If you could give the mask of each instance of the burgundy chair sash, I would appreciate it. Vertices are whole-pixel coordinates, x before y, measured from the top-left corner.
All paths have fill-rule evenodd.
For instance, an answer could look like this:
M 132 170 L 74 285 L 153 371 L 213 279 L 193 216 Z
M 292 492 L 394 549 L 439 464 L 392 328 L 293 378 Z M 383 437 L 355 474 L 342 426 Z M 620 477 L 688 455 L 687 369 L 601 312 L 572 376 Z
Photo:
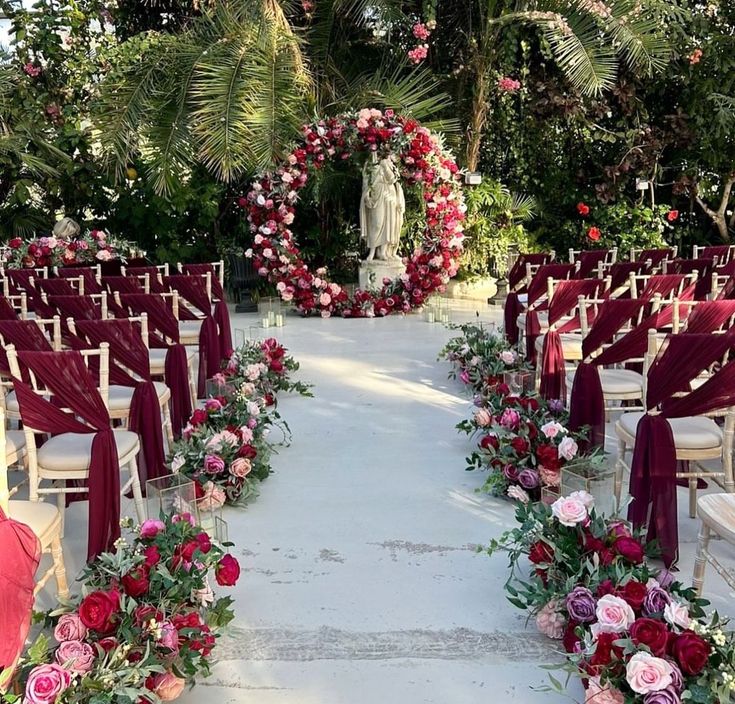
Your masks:
M 732 258 L 732 251 L 730 245 L 714 245 L 712 246 L 705 246 L 700 254 L 700 258 L 711 259 L 716 257 L 720 265 L 728 263 Z
M 76 351 L 52 352 L 34 352 L 20 351 L 18 355 L 21 365 L 31 370 L 39 381 L 57 397 L 57 401 L 70 409 L 71 413 L 61 410 L 58 406 L 35 393 L 32 388 L 20 379 L 13 379 L 23 423 L 41 432 L 56 434 L 63 433 L 94 434 L 88 480 L 89 496 L 88 561 L 105 551 L 115 551 L 114 543 L 120 536 L 120 491 L 118 454 L 108 412 L 80 353 Z
M 10 269 L 5 271 L 6 278 L 9 280 L 10 294 L 18 294 L 22 292 L 30 293 L 35 290 L 31 282 L 32 277 L 35 281 L 36 275 L 34 269 Z
M 9 300 L 2 296 L 0 296 L 0 320 L 18 320 L 19 318 L 18 313 L 12 305 Z
M 638 257 L 638 262 L 643 262 L 650 260 L 652 268 L 661 264 L 664 260 L 673 256 L 674 250 L 671 248 L 661 248 L 659 249 L 646 249 L 642 250 Z
M 5 345 L 13 345 L 17 350 L 32 351 L 53 351 L 51 344 L 37 323 L 33 321 L 25 321 L 14 320 L 10 321 L 0 321 L 0 335 Z M 0 349 L 0 371 L 10 374 L 9 364 L 5 349 Z
M 138 278 L 125 276 L 106 276 L 102 278 L 102 285 L 111 293 L 119 292 L 120 293 L 146 293 Z
M 218 299 L 223 300 L 225 299 L 225 293 L 214 266 L 210 263 L 198 263 L 196 264 L 186 264 L 182 265 L 183 273 L 189 275 L 198 275 L 200 276 L 207 273 L 211 273 L 211 285 L 213 296 Z
M 665 275 L 655 275 L 650 277 L 646 283 L 640 297 L 645 299 L 649 299 L 658 294 L 665 297 L 678 290 L 686 278 L 684 274 L 667 274 Z
M 612 265 L 610 269 L 611 285 L 611 292 L 627 284 L 631 274 L 640 275 L 647 273 L 649 270 L 649 265 L 646 260 L 633 262 L 618 262 Z M 626 297 L 630 295 L 629 292 L 626 292 Z
M 660 542 L 664 563 L 669 567 L 676 559 L 678 548 L 678 528 L 676 490 L 676 449 L 672 431 L 667 419 L 701 414 L 731 405 L 735 399 L 735 365 L 729 364 L 694 392 L 678 398 L 672 398 L 674 394 L 688 389 L 689 383 L 712 364 L 720 359 L 735 340 L 735 334 L 716 335 L 684 333 L 668 337 L 649 370 L 646 401 L 647 413 L 638 424 L 631 468 L 630 491 L 633 501 L 629 507 L 628 518 L 637 526 L 648 524 L 648 538 Z
M 580 278 L 584 278 L 595 271 L 599 264 L 605 262 L 612 251 L 605 248 L 601 250 L 593 250 L 581 251 L 577 259 L 579 263 L 579 269 L 576 275 Z
M 692 309 L 687 318 L 685 331 L 688 333 L 711 333 L 718 330 L 735 316 L 735 300 L 715 300 L 711 301 L 701 301 Z
M 41 558 L 41 548 L 38 538 L 28 526 L 10 518 L 0 509 L 0 577 L 0 632 L 3 636 L 0 640 L 0 669 L 13 667 L 22 650 L 30 627 L 34 601 L 35 573 Z
M 134 277 L 149 274 L 149 285 L 151 293 L 162 293 L 166 292 L 166 288 L 159 279 L 159 269 L 155 266 L 132 266 L 126 268 L 126 276 Z
M 102 318 L 102 311 L 101 304 L 86 296 L 74 295 L 49 295 L 48 298 L 49 305 L 56 309 L 62 318 L 62 329 L 66 324 L 65 320 L 70 317 L 76 320 L 98 320 Z
M 551 253 L 521 253 L 508 273 L 508 288 L 509 292 L 515 291 L 520 283 L 525 279 L 527 272 L 527 265 L 538 266 L 544 265 L 551 262 Z
M 504 330 L 506 338 L 509 344 L 514 345 L 518 344 L 520 335 L 517 323 L 518 316 L 523 312 L 524 307 L 520 302 L 518 293 L 514 291 L 510 291 L 507 295 L 504 307 Z
M 78 291 L 74 288 L 68 280 L 61 278 L 55 279 L 40 279 L 36 281 L 36 289 L 46 294 L 59 295 L 78 295 Z
M 140 327 L 128 320 L 108 320 L 104 321 L 79 321 L 76 325 L 78 332 L 97 348 L 104 342 L 108 343 L 111 362 L 114 373 L 113 384 L 134 387 L 129 414 L 129 429 L 140 436 L 141 449 L 139 472 L 141 484 L 145 486 L 145 481 L 163 476 L 168 472 L 165 466 L 165 458 L 160 406 L 155 386 L 151 380 L 148 350 L 141 337 Z M 140 379 L 138 380 L 128 374 L 125 368 L 132 370 Z

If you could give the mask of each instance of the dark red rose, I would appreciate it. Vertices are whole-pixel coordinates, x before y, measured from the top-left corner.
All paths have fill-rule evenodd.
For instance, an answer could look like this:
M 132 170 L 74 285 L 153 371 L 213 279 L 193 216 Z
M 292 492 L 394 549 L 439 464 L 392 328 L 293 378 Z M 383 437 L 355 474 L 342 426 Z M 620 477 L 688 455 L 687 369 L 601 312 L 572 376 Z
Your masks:
M 134 598 L 138 597 L 144 594 L 148 591 L 150 584 L 148 576 L 148 570 L 144 567 L 136 567 L 121 578 L 122 587 L 125 593 Z
M 533 422 L 527 422 L 527 428 L 530 440 L 535 440 L 538 436 L 538 429 Z
M 583 545 L 585 552 L 600 552 L 605 549 L 605 545 L 603 541 L 597 538 L 590 533 L 586 533 L 583 537 Z
M 13 249 L 19 249 L 22 245 L 22 239 L 18 237 L 15 237 L 10 240 L 8 244 Z
M 520 436 L 516 436 L 511 442 L 511 446 L 519 455 L 523 455 L 527 453 L 529 448 L 529 444 L 527 440 Z
M 595 652 L 590 659 L 590 665 L 594 667 L 607 667 L 611 663 L 613 659 L 620 659 L 622 655 L 622 648 L 612 645 L 615 641 L 621 639 L 621 634 L 605 633 L 601 633 L 598 635 Z
M 554 553 L 553 548 L 543 541 L 537 541 L 531 545 L 529 555 L 529 560 L 534 564 L 550 563 L 553 561 Z
M 675 638 L 671 647 L 671 653 L 678 663 L 683 673 L 690 676 L 695 676 L 701 673 L 707 665 L 709 658 L 710 650 L 710 646 L 702 637 L 690 630 L 685 630 Z
M 215 569 L 216 582 L 221 586 L 232 586 L 236 584 L 240 574 L 240 567 L 236 558 L 230 554 L 226 554 L 219 561 Z
M 566 629 L 564 633 L 562 643 L 566 653 L 573 653 L 577 652 L 577 647 L 581 642 L 581 638 L 576 634 L 575 630 L 579 624 L 571 619 L 567 625 Z
M 640 612 L 648 591 L 646 585 L 635 580 L 631 580 L 623 587 L 618 591 L 618 595 L 628 603 L 634 611 Z
M 612 564 L 615 558 L 613 551 L 608 548 L 603 548 L 598 554 L 600 561 L 603 566 L 608 566 Z
M 550 470 L 558 470 L 561 466 L 561 462 L 558 456 L 558 449 L 554 446 L 550 444 L 540 444 L 536 450 L 536 455 L 538 464 Z
M 198 408 L 193 411 L 190 419 L 190 423 L 194 426 L 198 426 L 207 421 L 208 414 L 204 409 Z
M 615 593 L 615 587 L 610 579 L 602 581 L 598 586 L 597 593 L 597 598 L 607 595 Z
M 152 545 L 145 548 L 143 552 L 145 559 L 145 563 L 149 568 L 154 566 L 159 563 L 161 558 L 159 550 L 156 545 Z
M 633 564 L 638 564 L 642 563 L 645 555 L 643 547 L 640 542 L 633 538 L 624 536 L 616 539 L 613 544 L 613 550 L 627 561 Z
M 485 435 L 481 440 L 479 444 L 481 448 L 486 449 L 486 450 L 491 448 L 497 450 L 499 447 L 499 443 L 498 438 L 494 435 Z
M 107 653 L 114 649 L 118 646 L 118 642 L 116 638 L 112 637 L 105 637 L 96 642 L 106 653 Z
M 141 605 L 136 607 L 133 613 L 136 623 L 140 625 L 152 619 L 159 621 L 163 620 L 163 616 L 161 612 L 152 605 Z
M 256 448 L 248 444 L 244 444 L 246 445 L 242 445 L 238 451 L 238 457 L 241 457 L 249 459 L 253 459 L 257 456 L 257 452 Z
M 101 634 L 107 634 L 114 630 L 116 618 L 116 613 L 119 607 L 119 593 L 113 590 L 108 592 L 102 591 L 96 591 L 91 593 L 83 599 L 79 607 L 79 617 L 86 627 Z
M 630 629 L 630 634 L 631 638 L 636 645 L 643 645 L 648 646 L 652 653 L 659 658 L 666 654 L 669 630 L 667 626 L 664 622 L 648 618 L 638 618 L 632 625 Z
M 191 562 L 193 558 L 195 551 L 199 548 L 199 544 L 197 540 L 190 540 L 185 543 L 177 548 L 176 552 L 187 562 Z
M 203 554 L 207 554 L 211 549 L 212 546 L 210 538 L 208 534 L 203 531 L 195 536 L 199 549 Z

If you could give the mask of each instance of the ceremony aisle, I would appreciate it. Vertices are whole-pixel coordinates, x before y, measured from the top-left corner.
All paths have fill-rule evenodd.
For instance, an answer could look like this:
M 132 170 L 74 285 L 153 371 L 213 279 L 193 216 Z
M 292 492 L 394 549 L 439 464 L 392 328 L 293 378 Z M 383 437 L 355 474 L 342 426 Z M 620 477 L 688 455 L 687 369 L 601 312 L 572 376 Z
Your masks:
M 502 589 L 506 574 L 503 557 L 494 565 L 474 550 L 513 524 L 513 505 L 474 492 L 482 478 L 463 471 L 467 440 L 453 429 L 466 414 L 468 401 L 435 357 L 451 332 L 414 315 L 376 320 L 306 319 L 291 317 L 277 335 L 302 364 L 298 377 L 314 383 L 314 399 L 283 395 L 278 406 L 293 431 L 293 445 L 272 460 L 276 473 L 266 481 L 261 496 L 245 510 L 227 509 L 226 516 L 244 574 L 234 590 L 236 619 L 218 648 L 219 661 L 211 676 L 180 700 L 185 704 L 206 700 L 266 704 L 470 703 L 489 697 L 505 702 L 555 702 L 557 696 L 531 691 L 528 685 L 544 685 L 545 673 L 536 666 L 554 657 L 548 641 L 526 625 L 524 617 L 506 605 Z M 232 316 L 233 328 L 254 326 L 254 316 Z M 474 318 L 474 307 L 467 307 L 461 318 Z M 494 319 L 485 305 L 483 319 Z

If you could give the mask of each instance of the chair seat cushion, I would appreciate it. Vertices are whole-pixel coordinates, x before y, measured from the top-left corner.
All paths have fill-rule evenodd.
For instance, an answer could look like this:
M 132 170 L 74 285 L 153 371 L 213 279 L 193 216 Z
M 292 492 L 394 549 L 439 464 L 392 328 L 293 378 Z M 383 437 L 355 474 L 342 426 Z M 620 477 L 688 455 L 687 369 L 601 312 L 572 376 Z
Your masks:
M 582 335 L 579 333 L 561 333 L 560 337 L 563 353 L 565 359 L 582 359 Z M 539 354 L 543 349 L 545 335 L 537 337 L 535 344 Z
M 544 310 L 537 312 L 540 327 L 542 331 L 548 330 L 548 311 Z M 526 327 L 526 312 L 519 314 L 516 320 L 516 324 L 520 330 L 525 331 Z
M 622 369 L 599 369 L 600 379 L 604 395 L 642 393 L 643 389 L 643 379 L 642 375 L 632 370 Z
M 715 493 L 701 495 L 697 502 L 697 514 L 704 523 L 715 528 L 715 532 L 731 543 L 735 543 L 735 494 Z
M 195 337 L 198 338 L 202 323 L 202 320 L 194 320 L 188 321 L 179 321 L 179 333 L 181 338 L 191 338 Z
M 75 470 L 87 470 L 90 464 L 91 450 L 94 434 L 64 433 L 51 438 L 38 449 L 37 456 L 39 467 L 48 470 L 70 471 Z M 135 449 L 139 442 L 137 434 L 122 430 L 115 430 L 114 435 L 119 458 L 123 457 Z
M 114 385 L 109 386 L 109 409 L 112 411 L 118 411 L 130 408 L 134 391 L 133 387 Z M 162 382 L 154 382 L 157 395 L 159 399 L 165 396 L 168 392 L 168 387 Z
M 53 525 L 60 522 L 60 514 L 56 505 L 40 501 L 11 500 L 9 503 L 9 516 L 15 520 L 29 526 L 35 535 L 40 538 L 44 537 L 45 535 Z
M 672 429 L 676 448 L 684 450 L 714 449 L 722 446 L 723 436 L 722 431 L 713 419 L 700 416 L 669 419 Z M 624 413 L 620 418 L 619 422 L 624 430 L 630 435 L 635 435 L 638 423 L 643 416 L 644 412 L 635 412 L 631 413 Z
M 149 349 L 149 361 L 152 374 L 164 374 L 166 354 L 168 350 L 161 348 Z M 195 355 L 195 352 L 187 350 L 187 360 L 191 361 Z

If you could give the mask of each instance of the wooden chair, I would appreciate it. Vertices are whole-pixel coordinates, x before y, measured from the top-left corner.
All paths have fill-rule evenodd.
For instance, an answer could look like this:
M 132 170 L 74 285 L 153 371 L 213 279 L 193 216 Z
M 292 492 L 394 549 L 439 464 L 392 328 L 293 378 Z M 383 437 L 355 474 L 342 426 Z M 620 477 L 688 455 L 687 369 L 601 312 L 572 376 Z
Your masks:
M 702 594 L 706 567 L 708 562 L 725 581 L 731 589 L 735 590 L 735 573 L 720 563 L 712 554 L 709 549 L 712 533 L 731 545 L 735 545 L 735 494 L 727 493 L 715 493 L 702 495 L 697 502 L 697 513 L 701 522 L 696 550 L 693 575 L 693 585 L 698 595 Z
M 51 554 L 52 564 L 37 581 L 33 593 L 38 594 L 53 573 L 56 579 L 58 599 L 66 599 L 69 595 L 61 541 L 62 533 L 62 516 L 58 508 L 52 504 L 36 501 L 10 500 L 10 493 L 7 476 L 7 463 L 4 455 L 0 455 L 0 506 L 6 515 L 30 527 L 39 540 L 42 552 Z M 4 412 L 0 409 L 0 443 L 5 444 L 6 440 Z
M 87 480 L 94 434 L 64 433 L 51 437 L 39 447 L 35 436 L 42 432 L 24 423 L 28 455 L 29 477 L 29 497 L 33 502 L 48 494 L 56 494 L 59 511 L 62 516 L 62 536 L 63 532 L 63 518 L 67 494 L 86 492 L 85 487 L 66 487 L 68 480 Z M 129 478 L 126 482 L 121 482 L 121 496 L 132 490 L 138 519 L 142 522 L 147 517 L 137 470 L 137 455 L 140 449 L 139 436 L 126 430 L 115 429 L 114 433 L 120 468 L 127 467 Z M 98 349 L 80 351 L 88 365 L 93 357 L 97 357 L 99 365 L 99 392 L 106 407 L 109 407 L 109 346 L 104 342 Z M 15 347 L 11 346 L 6 350 L 11 371 L 15 378 L 22 378 L 18 356 Z M 48 398 L 54 394 L 41 384 L 32 370 L 28 370 L 28 377 L 35 393 Z

